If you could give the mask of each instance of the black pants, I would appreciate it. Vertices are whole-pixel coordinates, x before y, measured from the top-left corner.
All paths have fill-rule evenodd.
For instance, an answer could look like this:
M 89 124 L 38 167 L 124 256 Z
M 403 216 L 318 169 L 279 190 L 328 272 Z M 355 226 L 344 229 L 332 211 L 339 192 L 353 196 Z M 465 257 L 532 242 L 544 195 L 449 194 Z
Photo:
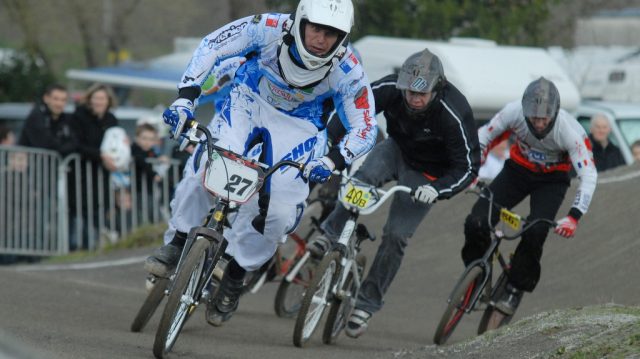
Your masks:
M 539 218 L 554 220 L 559 208 L 563 201 L 569 185 L 569 178 L 567 173 L 556 172 L 547 174 L 533 173 L 508 160 L 503 169 L 489 186 L 494 195 L 494 202 L 510 210 L 528 196 L 530 196 L 530 213 L 527 220 Z M 541 270 L 540 262 L 543 246 L 550 227 L 544 223 L 540 223 L 523 234 L 511 262 L 511 272 L 509 280 L 514 287 L 529 292 L 533 291 L 539 281 Z M 465 222 L 465 244 L 462 250 L 462 258 L 466 266 L 472 261 L 483 256 L 490 243 L 489 227 L 487 219 L 489 207 L 486 199 L 480 198 L 474 205 Z M 499 211 L 494 209 L 492 213 L 491 225 L 495 226 L 499 218 Z

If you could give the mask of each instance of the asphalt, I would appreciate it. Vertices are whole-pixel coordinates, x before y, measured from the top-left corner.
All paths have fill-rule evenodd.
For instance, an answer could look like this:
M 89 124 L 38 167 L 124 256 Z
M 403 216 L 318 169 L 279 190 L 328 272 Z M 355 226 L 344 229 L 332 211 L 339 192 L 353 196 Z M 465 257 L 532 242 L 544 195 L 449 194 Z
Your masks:
M 204 321 L 203 308 L 199 308 L 184 329 L 173 351 L 176 358 L 344 358 L 391 358 L 400 352 L 430 345 L 439 318 L 446 305 L 446 298 L 463 269 L 459 253 L 463 240 L 463 222 L 475 199 L 473 195 L 461 194 L 453 199 L 436 204 L 411 240 L 402 267 L 388 293 L 385 307 L 371 319 L 369 331 L 356 341 L 342 336 L 336 345 L 325 346 L 318 332 L 306 349 L 298 349 L 291 344 L 294 320 L 275 317 L 273 306 L 277 283 L 267 283 L 258 293 L 243 297 L 240 307 L 233 319 L 220 328 L 211 327 Z M 143 270 L 141 260 L 151 249 L 115 252 L 91 262 L 125 261 L 119 265 L 90 268 L 45 267 L 37 264 L 0 267 L 0 358 L 150 358 L 159 315 L 154 316 L 143 333 L 130 333 L 128 328 L 145 295 Z M 640 265 L 640 167 L 629 167 L 602 174 L 589 212 L 581 221 L 576 237 L 569 240 L 550 234 L 545 247 L 542 278 L 535 293 L 526 295 L 514 320 L 547 310 L 610 303 L 639 306 Z M 481 313 L 473 313 L 465 318 L 451 338 L 451 344 L 474 336 Z M 389 208 L 386 204 L 378 213 L 362 218 L 371 231 L 380 233 Z M 576 188 L 575 181 L 559 213 L 567 213 Z M 372 259 L 377 243 L 366 243 L 364 252 Z M 516 208 L 516 212 L 527 215 L 527 202 Z M 504 249 L 508 254 L 509 244 Z

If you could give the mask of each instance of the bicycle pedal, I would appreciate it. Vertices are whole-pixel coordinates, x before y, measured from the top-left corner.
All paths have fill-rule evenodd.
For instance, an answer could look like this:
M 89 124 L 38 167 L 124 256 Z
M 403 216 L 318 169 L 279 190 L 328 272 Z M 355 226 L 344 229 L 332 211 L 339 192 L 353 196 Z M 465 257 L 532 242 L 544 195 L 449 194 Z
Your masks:
M 375 241 L 376 237 L 375 236 L 370 234 L 370 233 L 364 224 L 360 223 L 358 223 L 358 224 L 355 231 L 356 235 L 356 237 L 360 240 L 368 239 L 372 241 Z

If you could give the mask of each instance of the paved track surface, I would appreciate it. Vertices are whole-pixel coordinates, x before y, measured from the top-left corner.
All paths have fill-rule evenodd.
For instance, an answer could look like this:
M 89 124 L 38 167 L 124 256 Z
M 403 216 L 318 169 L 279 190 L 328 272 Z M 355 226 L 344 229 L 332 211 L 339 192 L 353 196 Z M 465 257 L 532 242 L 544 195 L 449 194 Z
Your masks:
M 243 297 L 239 310 L 230 322 L 219 328 L 210 327 L 204 320 L 204 308 L 199 308 L 184 329 L 173 351 L 176 358 L 382 358 L 392 358 L 397 351 L 429 345 L 447 296 L 462 270 L 459 252 L 463 242 L 463 221 L 476 198 L 462 194 L 452 200 L 437 204 L 411 241 L 402 267 L 388 294 L 385 307 L 372 318 L 369 331 L 358 340 L 341 337 L 338 345 L 326 346 L 321 343 L 320 332 L 316 334 L 306 349 L 295 348 L 292 343 L 294 320 L 277 318 L 272 310 L 277 283 L 268 283 L 256 294 Z M 143 333 L 130 333 L 128 327 L 144 297 L 144 272 L 140 261 L 132 264 L 83 270 L 49 269 L 36 265 L 0 267 L 0 356 L 45 358 L 150 358 L 159 312 L 151 321 Z M 635 167 L 614 172 L 606 177 L 608 182 L 599 185 L 590 212 L 581 223 L 576 238 L 569 241 L 550 234 L 545 248 L 542 279 L 535 293 L 526 296 L 515 319 L 545 310 L 613 302 L 625 305 L 640 305 L 640 176 L 633 176 L 640 168 Z M 480 312 L 465 318 L 449 342 L 454 343 L 474 335 Z M 380 233 L 389 205 L 363 220 L 371 230 Z M 106 261 L 145 256 L 150 249 L 114 253 L 94 260 Z M 575 182 L 560 213 L 566 214 L 575 190 Z M 367 242 L 365 251 L 371 261 L 376 245 Z M 526 203 L 515 209 L 521 213 L 528 214 Z M 633 177 L 619 182 L 619 176 Z

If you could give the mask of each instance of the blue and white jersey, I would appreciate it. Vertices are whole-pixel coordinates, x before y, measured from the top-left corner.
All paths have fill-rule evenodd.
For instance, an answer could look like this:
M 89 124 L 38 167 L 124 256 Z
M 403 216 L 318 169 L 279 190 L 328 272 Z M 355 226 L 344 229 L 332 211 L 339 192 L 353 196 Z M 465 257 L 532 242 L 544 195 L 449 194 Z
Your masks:
M 363 69 L 350 47 L 339 61 L 334 61 L 333 68 L 326 78 L 313 87 L 304 89 L 290 87 L 281 76 L 278 63 L 278 52 L 287 22 L 291 22 L 288 14 L 278 14 L 270 13 L 246 17 L 230 23 L 206 36 L 195 51 L 178 87 L 201 87 L 211 73 L 227 59 L 234 57 L 243 57 L 249 59 L 237 69 L 234 84 L 244 84 L 279 111 L 293 117 L 313 123 L 319 130 L 324 129 L 328 112 L 335 108 L 348 132 L 340 146 L 340 153 L 347 164 L 369 151 L 375 143 L 377 132 L 377 124 L 375 118 L 373 93 Z

